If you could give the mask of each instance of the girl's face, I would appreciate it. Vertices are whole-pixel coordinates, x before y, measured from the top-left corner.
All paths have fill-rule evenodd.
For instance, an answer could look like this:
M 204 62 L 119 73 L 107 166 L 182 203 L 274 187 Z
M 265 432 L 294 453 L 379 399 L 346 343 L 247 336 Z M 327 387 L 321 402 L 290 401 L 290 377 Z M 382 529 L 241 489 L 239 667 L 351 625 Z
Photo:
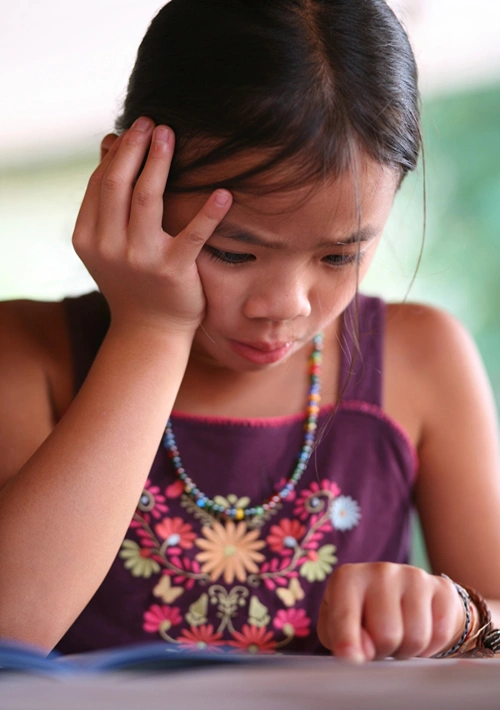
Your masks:
M 356 178 L 346 174 L 335 180 L 291 190 L 258 195 L 235 193 L 233 206 L 201 252 L 197 262 L 207 302 L 205 318 L 194 339 L 193 355 L 207 363 L 239 372 L 255 371 L 284 362 L 312 339 L 315 334 L 331 326 L 352 299 L 372 260 L 391 208 L 398 180 L 395 172 L 369 159 L 365 159 Z M 176 194 L 165 197 L 164 228 L 171 235 L 178 234 L 196 214 L 206 199 L 202 194 Z

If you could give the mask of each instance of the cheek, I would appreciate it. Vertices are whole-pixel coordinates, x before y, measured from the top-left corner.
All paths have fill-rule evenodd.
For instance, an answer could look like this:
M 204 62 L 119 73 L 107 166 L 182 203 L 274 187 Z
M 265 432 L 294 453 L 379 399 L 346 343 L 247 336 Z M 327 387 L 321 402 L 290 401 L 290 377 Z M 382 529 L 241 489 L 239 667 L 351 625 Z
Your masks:
M 216 311 L 220 314 L 222 312 L 227 312 L 237 306 L 242 294 L 242 281 L 241 277 L 234 273 L 237 269 L 231 270 L 231 267 L 221 267 L 218 263 L 213 261 L 207 253 L 203 251 L 200 255 L 197 261 L 197 265 L 207 304 L 207 314 Z

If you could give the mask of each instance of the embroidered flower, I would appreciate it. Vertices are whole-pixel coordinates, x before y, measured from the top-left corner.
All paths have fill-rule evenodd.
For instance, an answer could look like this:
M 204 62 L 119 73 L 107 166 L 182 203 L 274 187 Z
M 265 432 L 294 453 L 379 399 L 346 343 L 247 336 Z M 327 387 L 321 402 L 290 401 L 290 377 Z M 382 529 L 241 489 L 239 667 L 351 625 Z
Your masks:
M 173 483 L 164 489 L 165 495 L 169 498 L 177 498 L 181 496 L 184 491 L 184 485 L 181 480 L 177 480 Z
M 168 511 L 168 507 L 165 503 L 166 499 L 160 492 L 159 486 L 152 486 L 149 478 L 146 482 L 145 487 L 138 502 L 138 510 L 144 514 L 144 518 L 149 521 L 151 514 L 155 519 L 159 519 Z
M 224 644 L 222 637 L 222 633 L 214 632 L 213 625 L 204 625 L 196 627 L 191 627 L 189 630 L 184 628 L 177 641 L 181 644 L 193 649 L 204 649 L 209 646 L 214 647 L 220 646 Z
M 298 540 L 304 536 L 306 529 L 298 520 L 282 519 L 278 525 L 271 526 L 270 533 L 266 539 L 267 543 L 273 552 L 277 552 L 284 556 L 293 554 L 298 545 Z
M 359 504 L 353 499 L 351 497 L 342 495 L 335 499 L 332 504 L 330 514 L 330 519 L 334 528 L 341 531 L 351 530 L 359 524 L 361 517 L 361 512 Z
M 257 563 L 265 560 L 264 555 L 257 551 L 266 545 L 263 540 L 258 540 L 259 530 L 247 531 L 246 523 L 242 521 L 237 525 L 230 519 L 224 526 L 218 522 L 214 523 L 212 527 L 202 527 L 203 538 L 196 539 L 195 544 L 204 551 L 197 554 L 196 558 L 202 565 L 201 569 L 202 573 L 209 574 L 212 581 L 217 581 L 222 574 L 227 585 L 233 583 L 235 578 L 241 582 L 245 582 L 248 573 L 258 573 Z
M 165 541 L 162 547 L 172 548 L 168 550 L 179 555 L 181 551 L 179 548 L 186 550 L 193 547 L 193 542 L 197 535 L 193 530 L 190 524 L 186 523 L 180 518 L 165 518 L 155 526 L 155 531 L 157 535 Z
M 285 610 L 279 610 L 273 622 L 275 628 L 282 630 L 285 635 L 290 638 L 297 637 L 305 637 L 309 635 L 310 631 L 311 620 L 308 618 L 304 609 L 289 609 Z
M 246 496 L 241 498 L 233 494 L 230 494 L 226 497 L 228 498 L 218 495 L 214 497 L 214 502 L 224 508 L 229 508 L 244 509 L 248 507 L 251 502 L 250 498 Z
M 309 488 L 301 491 L 294 507 L 294 515 L 304 521 L 308 516 L 323 513 L 329 501 L 335 498 L 340 494 L 340 490 L 337 484 L 325 478 L 321 483 L 312 482 Z
M 144 614 L 143 618 L 144 620 L 143 627 L 146 632 L 153 633 L 158 632 L 165 638 L 164 634 L 169 631 L 170 628 L 182 622 L 182 618 L 179 607 L 163 606 L 154 604 Z
M 332 571 L 334 564 L 338 561 L 335 555 L 336 549 L 334 545 L 329 544 L 324 546 L 317 551 L 313 550 L 308 551 L 307 556 L 308 559 L 302 565 L 300 569 L 300 575 L 304 577 L 311 583 L 317 581 L 322 583 Z
M 260 628 L 245 624 L 240 632 L 234 631 L 232 635 L 235 640 L 230 641 L 228 645 L 244 650 L 250 653 L 272 653 L 275 649 L 277 645 L 276 641 L 272 640 L 273 636 L 272 631 L 266 631 L 265 627 Z
M 130 570 L 131 574 L 135 577 L 149 578 L 151 575 L 160 571 L 160 566 L 156 560 L 152 559 L 151 554 L 151 549 L 146 548 L 142 548 L 134 541 L 126 539 L 122 542 L 121 549 L 118 556 L 123 559 L 125 568 Z

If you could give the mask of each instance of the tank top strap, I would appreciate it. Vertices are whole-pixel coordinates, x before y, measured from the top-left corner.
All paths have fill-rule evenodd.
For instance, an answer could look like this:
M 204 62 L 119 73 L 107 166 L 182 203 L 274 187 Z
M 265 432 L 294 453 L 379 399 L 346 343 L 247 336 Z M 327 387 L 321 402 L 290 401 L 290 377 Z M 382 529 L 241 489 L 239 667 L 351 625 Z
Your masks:
M 343 400 L 356 400 L 382 406 L 384 329 L 385 327 L 386 303 L 379 298 L 360 295 L 345 309 L 342 322 L 341 346 L 340 389 Z
M 108 305 L 103 295 L 96 291 L 77 297 L 68 297 L 63 300 L 63 306 L 65 310 L 73 362 L 73 373 L 75 393 L 79 390 L 85 379 L 109 327 L 110 319 L 110 313 Z

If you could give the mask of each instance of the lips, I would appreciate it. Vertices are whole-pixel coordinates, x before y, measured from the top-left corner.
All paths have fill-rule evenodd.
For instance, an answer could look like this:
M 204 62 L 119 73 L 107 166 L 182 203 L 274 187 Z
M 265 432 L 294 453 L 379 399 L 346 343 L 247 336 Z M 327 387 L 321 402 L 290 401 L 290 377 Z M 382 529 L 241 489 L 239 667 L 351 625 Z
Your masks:
M 283 360 L 293 347 L 294 341 L 284 342 L 261 342 L 246 343 L 235 341 L 230 341 L 231 348 L 239 355 L 251 362 L 257 364 L 269 364 Z
M 259 342 L 244 343 L 242 342 L 238 344 L 253 348 L 262 352 L 268 353 L 290 345 L 290 342 L 277 342 L 273 343 Z

